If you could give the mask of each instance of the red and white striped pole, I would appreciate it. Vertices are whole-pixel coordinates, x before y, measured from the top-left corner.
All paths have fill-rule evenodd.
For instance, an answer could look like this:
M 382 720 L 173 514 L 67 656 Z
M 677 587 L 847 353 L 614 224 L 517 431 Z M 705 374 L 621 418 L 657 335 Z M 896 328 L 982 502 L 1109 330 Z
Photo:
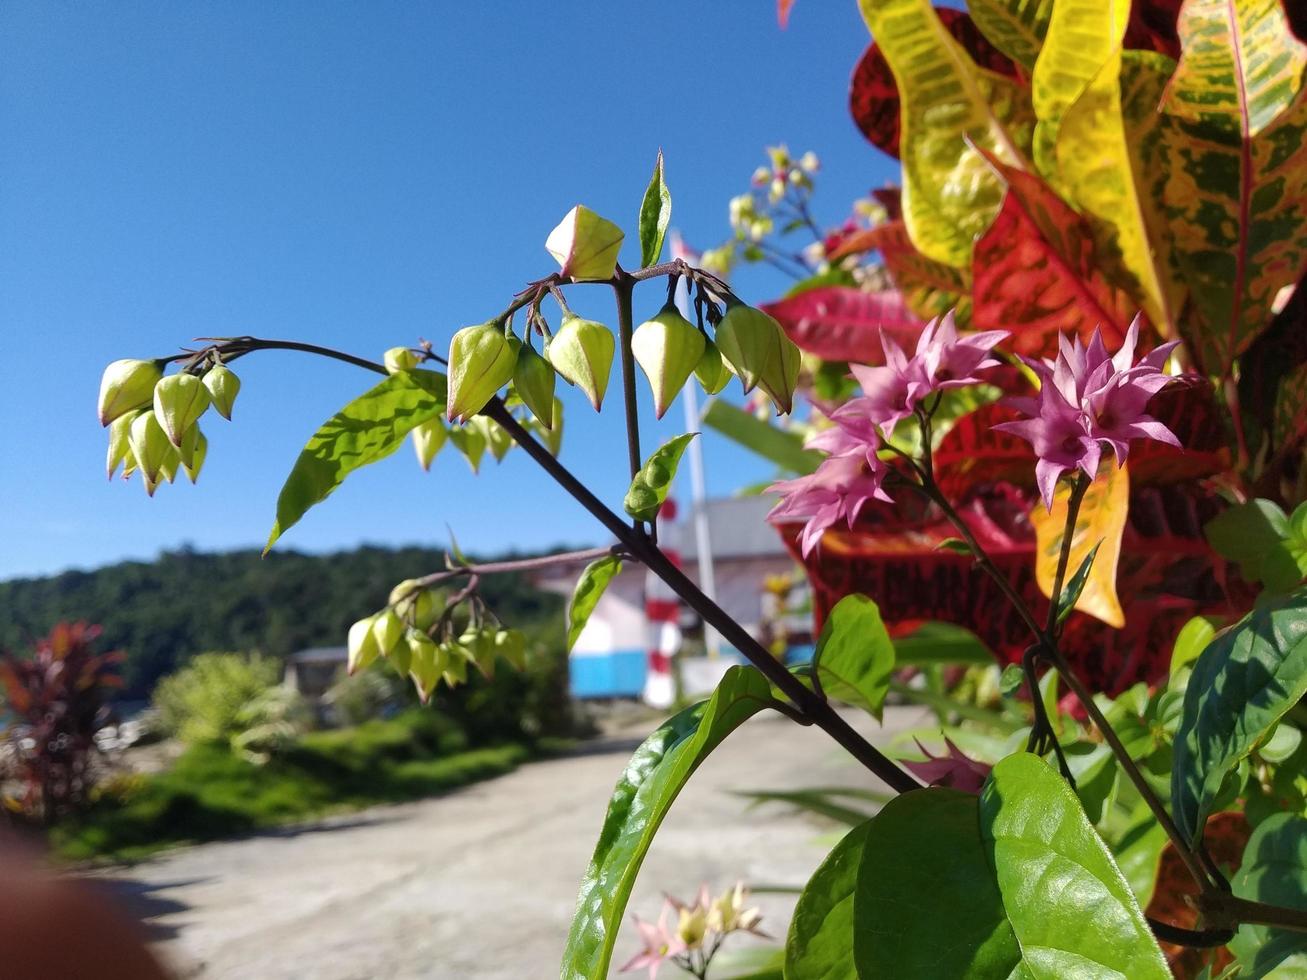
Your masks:
M 648 666 L 642 698 L 648 705 L 664 709 L 675 703 L 677 694 L 672 659 L 680 649 L 682 637 L 680 628 L 681 604 L 679 597 L 655 574 L 646 573 L 644 604 L 647 634 Z M 659 542 L 673 540 L 669 532 L 678 512 L 674 500 L 669 497 L 660 509 L 655 523 Z M 663 553 L 678 569 L 682 567 L 681 553 L 673 548 L 659 546 Z

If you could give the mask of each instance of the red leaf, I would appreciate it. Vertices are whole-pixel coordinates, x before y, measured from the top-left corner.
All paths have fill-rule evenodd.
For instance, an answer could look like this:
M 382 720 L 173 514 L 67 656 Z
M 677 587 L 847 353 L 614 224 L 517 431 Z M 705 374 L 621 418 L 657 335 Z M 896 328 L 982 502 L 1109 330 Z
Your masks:
M 790 14 L 795 0 L 777 0 L 777 17 L 780 28 L 783 29 L 787 28 Z
M 1057 332 L 1072 331 L 1087 340 L 1095 328 L 1100 326 L 1109 349 L 1118 346 L 1135 311 L 1128 304 L 1128 299 L 1101 276 L 1093 258 L 1093 243 L 1087 223 L 1037 176 L 1008 166 L 991 157 L 990 162 L 1008 184 L 1000 213 L 976 244 L 973 255 L 973 325 L 978 329 L 1006 329 L 1014 333 L 1009 345 L 1022 354 L 1048 353 L 1055 349 Z
M 955 308 L 960 325 L 970 325 L 970 284 L 964 272 L 929 258 L 918 251 L 912 243 L 902 220 L 896 220 L 849 236 L 831 256 L 832 260 L 847 255 L 875 249 L 880 251 L 885 265 L 908 306 L 919 317 L 927 319 L 937 316 Z
M 855 67 L 850 86 L 850 110 L 858 127 L 872 144 L 891 156 L 899 157 L 899 100 L 896 84 L 888 64 L 874 42 L 866 50 Z M 936 7 L 936 12 L 944 26 L 960 44 L 978 66 L 1008 77 L 1017 77 L 1016 65 L 986 39 L 966 12 L 950 8 Z
M 1211 385 L 1204 377 L 1197 375 L 1182 375 L 1149 400 L 1146 411 L 1169 427 L 1181 443 L 1182 450 L 1153 440 L 1138 440 L 1131 444 L 1129 462 L 1132 486 L 1159 486 L 1209 477 L 1229 469 L 1231 462 L 1230 452 L 1225 440 L 1225 423 Z
M 943 438 L 932 456 L 936 479 L 944 493 L 951 500 L 963 500 L 976 486 L 1003 481 L 1026 487 L 1033 487 L 1036 458 L 1029 443 L 1009 433 L 995 430 L 994 425 L 1021 417 L 1012 409 L 996 403 L 987 405 L 959 419 Z
M 1177 28 L 1177 21 L 1182 0 L 1134 0 L 1123 41 L 1124 48 L 1161 52 L 1174 59 L 1179 58 L 1181 48 Z
M 777 319 L 790 337 L 801 349 L 826 360 L 883 363 L 881 331 L 886 330 L 903 345 L 905 341 L 915 342 L 923 324 L 908 308 L 901 295 L 895 291 L 873 293 L 850 287 L 831 286 L 812 289 L 762 307 L 768 313 Z

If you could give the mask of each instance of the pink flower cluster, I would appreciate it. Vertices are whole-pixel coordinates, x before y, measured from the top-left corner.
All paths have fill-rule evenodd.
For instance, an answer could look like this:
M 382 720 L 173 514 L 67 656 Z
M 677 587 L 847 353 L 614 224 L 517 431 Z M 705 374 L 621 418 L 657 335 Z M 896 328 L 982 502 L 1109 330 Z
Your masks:
M 1152 439 L 1180 447 L 1175 435 L 1163 424 L 1145 413 L 1147 401 L 1173 379 L 1161 370 L 1176 342 L 1164 343 L 1135 364 L 1133 358 L 1138 336 L 1139 318 L 1134 319 L 1117 354 L 1109 355 L 1096 329 L 1087 348 L 1077 339 L 1060 336 L 1060 349 L 1056 359 L 1040 361 L 1025 359 L 1042 383 L 1037 397 L 1012 399 L 1007 402 L 1029 418 L 995 426 L 1031 443 L 1037 456 L 1036 481 L 1046 507 L 1051 511 L 1056 482 L 1064 472 L 1079 470 L 1093 480 L 1099 467 L 1102 443 L 1111 448 L 1119 464 L 1125 464 L 1131 439 Z
M 812 475 L 773 484 L 768 490 L 782 494 L 782 499 L 769 515 L 769 519 L 802 518 L 807 520 L 800 538 L 802 553 L 807 557 L 827 529 L 843 519 L 851 528 L 865 502 L 872 499 L 891 500 L 881 487 L 888 468 L 878 454 L 897 422 L 913 414 L 926 398 L 937 392 L 977 382 L 975 372 L 998 365 L 990 356 L 993 347 L 1008 335 L 1004 331 L 990 331 L 960 337 L 951 313 L 928 324 L 919 337 L 915 352 L 910 358 L 888 335 L 881 333 L 886 364 L 876 367 L 854 365 L 851 369 L 864 393 L 829 414 L 832 426 L 809 439 L 808 445 L 829 455 Z

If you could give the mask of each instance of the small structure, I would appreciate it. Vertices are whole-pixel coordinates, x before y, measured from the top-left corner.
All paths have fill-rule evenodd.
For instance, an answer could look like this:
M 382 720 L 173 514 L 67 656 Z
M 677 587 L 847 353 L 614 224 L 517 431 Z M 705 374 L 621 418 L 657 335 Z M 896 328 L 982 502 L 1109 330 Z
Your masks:
M 291 654 L 286 661 L 282 685 L 317 703 L 333 685 L 345 675 L 348 662 L 348 651 L 345 646 L 310 648 Z

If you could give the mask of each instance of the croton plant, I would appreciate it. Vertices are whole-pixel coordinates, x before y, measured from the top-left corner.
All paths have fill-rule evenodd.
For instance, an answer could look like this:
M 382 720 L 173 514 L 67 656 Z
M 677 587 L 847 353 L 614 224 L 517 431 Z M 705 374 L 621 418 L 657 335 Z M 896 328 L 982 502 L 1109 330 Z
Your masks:
M 696 260 L 661 258 L 672 205 L 660 156 L 638 212 L 639 261 L 622 267 L 622 229 L 578 205 L 545 242 L 558 266 L 437 351 L 431 343 L 388 350 L 381 362 L 299 341 L 225 337 L 174 355 L 110 364 L 101 387 L 100 418 L 110 431 L 108 469 L 139 473 L 150 492 L 205 462 L 199 423 L 211 406 L 228 419 L 240 385 L 230 364 L 257 351 L 291 350 L 337 359 L 383 376 L 312 435 L 280 493 L 269 547 L 356 469 L 392 454 L 409 436 L 424 469 L 449 442 L 474 466 L 519 446 L 614 537 L 612 548 L 479 565 L 452 548 L 445 568 L 397 585 L 387 605 L 349 630 L 351 670 L 387 661 L 422 695 L 531 655 L 477 594 L 480 576 L 587 557 L 569 609 L 569 646 L 623 562 L 641 562 L 742 655 L 711 696 L 658 726 L 619 777 L 577 905 L 560 975 L 603 978 L 612 965 L 634 880 L 663 818 L 702 759 L 762 710 L 819 728 L 866 770 L 866 781 L 821 811 L 851 825 L 801 892 L 786 940 L 747 974 L 788 978 L 1294 976 L 1307 971 L 1307 710 L 1307 507 L 1300 506 L 1307 413 L 1306 298 L 1294 292 L 1307 262 L 1306 51 L 1276 0 L 1190 0 L 1182 6 L 1081 0 L 977 0 L 968 11 L 934 10 L 923 0 L 862 0 L 874 43 L 854 72 L 853 113 L 871 141 L 903 161 L 902 191 L 879 190 L 847 225 L 825 234 L 809 209 L 817 158 L 778 151 L 731 210 L 736 239 Z M 719 608 L 658 548 L 653 525 L 692 432 L 641 452 L 637 367 L 645 374 L 657 415 L 691 382 L 716 395 L 734 378 L 780 416 L 802 417 L 780 429 L 719 398 L 704 421 L 756 445 L 785 468 L 774 516 L 815 581 L 821 632 L 811 664 L 788 668 Z M 697 977 L 730 975 L 716 953 L 729 933 L 760 931 L 742 885 L 640 922 L 631 969 L 679 968 Z M 563 409 L 558 376 L 600 411 L 618 360 L 630 485 L 620 511 L 609 507 L 559 462 Z M 939 713 L 923 744 L 886 754 L 850 723 L 851 711 L 879 716 L 891 692 L 925 701 Z M 761 309 L 744 303 L 724 277 L 731 258 L 769 262 L 804 276 L 791 295 Z M 970 659 L 987 646 L 1008 668 L 972 672 L 969 691 L 904 684 L 901 666 Z M 616 330 L 572 312 L 566 293 L 598 285 L 614 295 Z M 985 646 L 940 631 L 939 619 L 969 628 Z M 636 294 L 663 285 L 637 326 Z M 815 242 L 799 252 L 785 244 L 806 229 Z

